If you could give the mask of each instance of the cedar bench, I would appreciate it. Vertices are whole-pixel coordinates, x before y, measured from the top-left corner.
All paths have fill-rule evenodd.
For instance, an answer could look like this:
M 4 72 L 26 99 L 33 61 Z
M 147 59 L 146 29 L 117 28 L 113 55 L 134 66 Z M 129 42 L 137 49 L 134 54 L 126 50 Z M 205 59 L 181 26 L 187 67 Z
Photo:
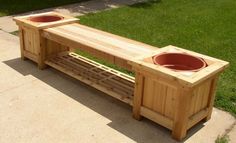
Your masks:
M 229 63 L 224 61 L 193 52 L 172 46 L 168 46 L 160 49 L 146 44 L 125 38 L 86 26 L 76 23 L 78 19 L 57 13 L 53 12 L 45 13 L 13 18 L 19 26 L 21 54 L 22 59 L 28 58 L 37 63 L 40 69 L 44 69 L 47 65 L 67 74 L 109 95 L 118 99 L 123 102 L 133 106 L 133 115 L 135 119 L 139 119 L 143 116 L 171 130 L 174 139 L 181 140 L 186 136 L 187 130 L 202 120 L 208 121 L 211 116 L 214 100 L 217 80 L 221 72 L 227 67 Z M 174 52 L 184 53 L 201 58 L 206 62 L 207 66 L 199 71 L 190 73 L 178 72 L 153 64 L 152 57 L 159 54 Z M 77 49 L 88 52 L 98 58 L 102 59 L 131 71 L 135 71 L 135 77 L 130 76 L 72 52 Z

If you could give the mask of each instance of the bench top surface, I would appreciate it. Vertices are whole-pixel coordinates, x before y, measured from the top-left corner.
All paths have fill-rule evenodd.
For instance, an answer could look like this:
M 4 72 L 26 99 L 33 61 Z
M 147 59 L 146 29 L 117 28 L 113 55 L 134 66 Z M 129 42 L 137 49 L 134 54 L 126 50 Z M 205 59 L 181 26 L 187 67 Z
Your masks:
M 44 35 L 55 36 L 60 36 L 61 40 L 66 42 L 66 40 L 74 41 L 76 44 L 76 42 L 93 48 L 99 51 L 100 51 L 125 59 L 129 60 L 133 58 L 148 54 L 150 54 L 157 49 L 156 47 L 129 39 L 119 36 L 112 34 L 99 30 L 83 25 L 79 24 L 75 23 L 77 24 L 70 24 L 56 27 L 50 28 L 44 30 Z

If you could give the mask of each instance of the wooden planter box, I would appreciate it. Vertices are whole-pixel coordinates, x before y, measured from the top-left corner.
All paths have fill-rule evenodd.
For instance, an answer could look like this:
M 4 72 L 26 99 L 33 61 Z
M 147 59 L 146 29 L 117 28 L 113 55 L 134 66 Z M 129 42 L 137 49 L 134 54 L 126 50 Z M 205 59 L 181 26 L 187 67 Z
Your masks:
M 159 50 L 158 50 L 151 55 L 147 55 L 134 60 L 130 63 L 135 71 L 136 72 L 135 83 L 134 99 L 133 112 L 135 118 L 139 119 L 143 116 L 171 130 L 172 130 L 172 135 L 175 139 L 179 140 L 183 139 L 186 135 L 187 130 L 203 119 L 208 120 L 210 119 L 212 111 L 216 88 L 217 78 L 218 80 L 219 75 L 225 68 L 229 64 L 227 62 L 212 58 L 207 56 L 192 52 L 172 46 L 168 46 Z M 182 72 L 174 71 L 170 69 L 157 65 L 153 65 L 152 57 L 157 54 L 163 53 L 164 52 L 181 52 L 186 53 L 190 55 L 196 56 L 204 59 L 208 65 L 207 67 L 197 72 Z
M 23 59 L 27 58 L 39 64 L 39 68 L 43 68 L 45 65 L 44 66 L 44 61 L 45 57 L 50 56 L 50 54 L 54 54 L 63 51 L 68 50 L 68 48 L 52 41 L 49 41 L 41 36 L 42 30 L 48 28 L 57 26 L 65 24 L 73 23 L 78 21 L 78 19 L 60 14 L 55 12 L 46 12 L 48 13 L 38 14 L 29 15 L 25 16 L 15 17 L 14 20 L 19 27 L 20 46 L 21 48 L 21 58 Z M 52 16 L 59 17 L 62 19 L 55 19 L 49 18 L 46 16 Z M 44 46 L 47 47 L 47 52 L 41 51 L 45 49 L 40 47 Z M 36 22 L 34 18 L 38 18 Z M 44 22 L 48 20 L 50 21 L 48 22 Z M 44 53 L 48 53 L 45 56 Z M 52 20 L 56 20 L 57 21 L 52 21 Z M 42 22 L 39 21 L 42 20 Z

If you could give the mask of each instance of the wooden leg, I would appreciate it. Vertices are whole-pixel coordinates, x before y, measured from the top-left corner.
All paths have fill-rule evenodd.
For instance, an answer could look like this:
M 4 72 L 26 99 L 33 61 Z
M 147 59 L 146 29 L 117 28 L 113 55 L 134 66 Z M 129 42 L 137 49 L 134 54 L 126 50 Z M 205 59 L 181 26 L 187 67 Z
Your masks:
M 187 128 L 188 122 L 188 117 L 190 104 L 191 90 L 180 89 L 179 96 L 176 107 L 174 123 L 173 127 L 172 136 L 175 139 L 180 141 L 181 140 L 186 136 L 188 127 Z
M 26 60 L 27 59 L 24 55 L 24 33 L 22 28 L 20 26 L 19 28 L 19 32 L 20 46 L 21 58 L 22 60 Z
M 45 69 L 46 67 L 47 69 L 47 65 L 43 63 L 44 64 L 38 64 L 38 68 L 41 70 Z
M 133 117 L 138 120 L 141 120 L 140 110 L 142 102 L 142 98 L 143 94 L 142 89 L 143 91 L 143 82 L 144 78 L 143 77 L 140 73 L 136 73 L 135 80 L 135 87 L 134 94 L 133 109 Z
M 41 36 L 41 31 L 37 32 L 37 34 L 38 37 L 36 38 L 40 39 L 37 41 L 39 41 L 38 45 L 39 47 L 38 46 L 39 51 L 38 64 L 38 68 L 41 69 L 45 69 L 47 66 L 44 61 L 46 60 L 46 39 Z
M 25 60 L 24 61 L 28 59 L 22 54 L 21 55 L 21 60 Z
M 215 98 L 215 94 L 218 78 L 218 76 L 215 76 L 217 77 L 213 79 L 211 83 L 210 94 L 209 92 L 208 106 L 207 104 L 208 110 L 208 114 L 206 118 L 203 120 L 206 121 L 210 120 L 212 113 L 214 102 Z

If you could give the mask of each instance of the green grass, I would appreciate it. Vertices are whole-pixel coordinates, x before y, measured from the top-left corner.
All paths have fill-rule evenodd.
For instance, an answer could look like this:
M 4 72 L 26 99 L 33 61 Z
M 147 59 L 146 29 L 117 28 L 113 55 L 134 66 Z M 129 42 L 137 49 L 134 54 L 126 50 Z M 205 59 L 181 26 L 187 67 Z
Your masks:
M 85 0 L 0 0 L 0 16 L 4 16 L 14 14 L 26 12 L 34 10 L 36 10 L 53 7 L 68 4 L 84 1 Z
M 80 23 L 133 39 L 159 47 L 162 47 L 168 45 L 173 45 L 221 59 L 225 60 L 230 62 L 230 66 L 221 76 L 218 85 L 217 95 L 215 101 L 215 106 L 231 113 L 236 117 L 236 1 L 234 0 L 176 0 L 161 0 L 163 1 L 154 0 L 150 2 L 137 4 L 116 9 L 104 11 L 99 13 L 86 15 L 87 16 L 78 17 L 81 19 Z
M 19 35 L 19 31 L 18 30 L 16 31 L 10 32 L 10 34 L 17 36 Z
M 97 58 L 89 53 L 81 50 L 78 50 L 78 49 L 74 52 L 76 53 L 87 58 L 99 63 L 111 68 L 115 69 L 121 72 L 134 77 L 134 73 L 118 66 L 112 63 L 110 63 L 102 59 Z
M 230 141 L 228 136 L 226 135 L 222 136 L 218 136 L 215 142 L 216 143 L 228 143 Z

